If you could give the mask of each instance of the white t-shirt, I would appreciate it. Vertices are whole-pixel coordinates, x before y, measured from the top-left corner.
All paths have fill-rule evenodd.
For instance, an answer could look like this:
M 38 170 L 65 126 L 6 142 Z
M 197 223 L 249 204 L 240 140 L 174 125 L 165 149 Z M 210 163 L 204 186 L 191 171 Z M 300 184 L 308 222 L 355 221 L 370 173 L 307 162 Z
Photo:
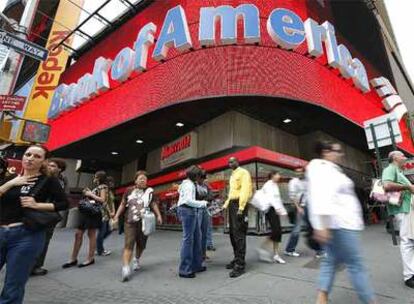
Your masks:
M 362 215 L 361 205 L 356 195 L 353 181 L 345 175 L 340 167 L 332 162 L 320 159 L 314 159 L 309 164 L 306 171 L 307 187 L 307 199 L 310 215 L 310 220 L 314 228 L 319 230 L 324 228 L 337 229 L 362 230 L 364 226 Z
M 307 185 L 305 179 L 300 179 L 296 177 L 290 180 L 288 186 L 289 193 L 289 197 L 292 201 L 299 202 L 299 200 L 303 206 L 305 203 L 305 197 L 301 198 L 306 192 Z

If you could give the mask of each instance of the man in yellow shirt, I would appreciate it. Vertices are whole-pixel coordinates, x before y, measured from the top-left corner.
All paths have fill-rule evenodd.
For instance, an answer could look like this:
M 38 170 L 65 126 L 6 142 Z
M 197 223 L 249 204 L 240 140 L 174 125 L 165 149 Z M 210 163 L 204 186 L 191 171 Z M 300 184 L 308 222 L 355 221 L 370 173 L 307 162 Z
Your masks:
M 232 279 L 238 277 L 245 272 L 246 237 L 248 226 L 248 209 L 247 204 L 252 195 L 252 183 L 250 174 L 247 170 L 240 167 L 238 159 L 232 156 L 229 160 L 229 166 L 233 171 L 229 183 L 229 192 L 228 197 L 223 207 L 224 209 L 228 209 L 229 216 L 230 238 L 234 254 L 234 259 L 225 267 L 232 270 L 229 275 Z

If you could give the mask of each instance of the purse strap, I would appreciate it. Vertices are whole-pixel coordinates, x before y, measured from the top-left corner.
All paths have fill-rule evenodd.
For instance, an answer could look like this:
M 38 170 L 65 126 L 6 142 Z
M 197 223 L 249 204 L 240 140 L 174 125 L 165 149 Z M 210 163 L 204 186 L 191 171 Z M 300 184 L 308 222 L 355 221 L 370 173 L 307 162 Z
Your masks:
M 32 188 L 29 194 L 29 196 L 34 197 L 37 195 L 47 182 L 48 178 L 46 175 L 38 184 L 36 184 L 34 188 Z

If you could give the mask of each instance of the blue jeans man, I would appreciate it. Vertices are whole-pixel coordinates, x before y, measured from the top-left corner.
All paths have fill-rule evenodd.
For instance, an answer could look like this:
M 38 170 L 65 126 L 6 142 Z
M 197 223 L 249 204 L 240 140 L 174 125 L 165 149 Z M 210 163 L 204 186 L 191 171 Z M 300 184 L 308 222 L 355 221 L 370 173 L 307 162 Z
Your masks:
M 303 209 L 303 213 L 297 212 L 296 215 L 296 222 L 294 227 L 291 233 L 287 244 L 285 250 L 285 254 L 293 256 L 298 256 L 300 255 L 296 252 L 296 248 L 300 237 L 301 230 L 303 225 L 305 225 L 308 230 L 310 227 L 310 223 L 308 217 L 308 210 L 306 206 Z M 318 247 L 320 248 L 313 248 L 316 252 L 316 256 L 321 256 L 325 253 L 322 247 Z
M 182 223 L 183 233 L 183 237 L 180 254 L 179 275 L 184 276 L 194 275 L 196 273 L 202 271 L 203 267 L 202 264 L 203 260 L 202 249 L 202 241 L 200 217 L 203 211 L 197 208 L 182 206 L 178 206 L 178 216 Z
M 0 297 L 0 304 L 18 304 L 23 303 L 26 282 L 38 256 L 40 255 L 44 247 L 45 241 L 45 230 L 35 231 L 28 230 L 24 225 L 20 226 L 12 227 L 0 227 L 0 271 L 6 263 L 6 274 L 5 279 Z

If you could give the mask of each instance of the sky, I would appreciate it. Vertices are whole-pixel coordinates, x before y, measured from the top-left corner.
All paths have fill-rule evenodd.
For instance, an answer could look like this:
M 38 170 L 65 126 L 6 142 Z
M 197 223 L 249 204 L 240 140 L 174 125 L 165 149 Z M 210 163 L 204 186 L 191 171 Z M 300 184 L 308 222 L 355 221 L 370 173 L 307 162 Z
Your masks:
M 412 82 L 414 81 L 414 43 L 412 31 L 414 23 L 413 22 L 414 0 L 385 0 L 385 2 L 397 42 L 405 67 L 409 74 Z

